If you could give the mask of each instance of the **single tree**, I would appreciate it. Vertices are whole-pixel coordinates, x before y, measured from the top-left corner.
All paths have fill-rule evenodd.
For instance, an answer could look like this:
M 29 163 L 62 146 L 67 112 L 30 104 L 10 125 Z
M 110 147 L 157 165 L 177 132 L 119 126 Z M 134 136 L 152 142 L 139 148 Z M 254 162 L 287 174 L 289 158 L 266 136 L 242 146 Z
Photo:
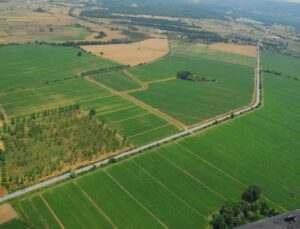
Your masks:
M 261 188 L 255 185 L 252 185 L 248 187 L 247 190 L 243 193 L 241 198 L 246 201 L 250 203 L 256 202 L 260 197 L 261 191 L 262 191 Z
M 95 109 L 91 109 L 89 113 L 89 116 L 95 116 L 96 114 L 96 110 Z

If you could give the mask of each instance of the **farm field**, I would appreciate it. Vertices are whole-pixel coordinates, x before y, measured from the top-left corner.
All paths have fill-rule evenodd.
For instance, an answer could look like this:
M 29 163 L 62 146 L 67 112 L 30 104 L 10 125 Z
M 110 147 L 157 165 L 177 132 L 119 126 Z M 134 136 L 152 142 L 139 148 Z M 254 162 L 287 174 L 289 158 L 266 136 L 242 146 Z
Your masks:
M 263 61 L 265 62 L 264 69 L 265 70 L 272 70 L 274 71 L 282 74 L 282 76 L 290 78 L 294 78 L 294 77 L 300 80 L 300 72 L 294 69 L 299 69 L 299 59 L 297 58 L 292 58 L 286 55 L 281 54 L 277 54 L 271 51 L 267 51 L 263 53 Z
M 256 46 L 241 45 L 233 44 L 213 43 L 209 45 L 201 43 L 194 43 L 178 42 L 172 41 L 170 43 L 174 54 L 185 56 L 185 55 L 199 57 L 206 57 L 204 58 L 220 61 L 249 66 L 254 67 L 256 62 Z
M 214 50 L 211 49 L 205 45 L 201 44 L 197 44 L 177 43 L 173 41 L 170 41 L 171 46 L 172 50 L 171 54 L 167 57 L 153 62 L 152 63 L 140 66 L 130 69 L 130 72 L 141 79 L 142 81 L 147 82 L 155 80 L 163 79 L 176 76 L 176 73 L 180 71 L 189 71 L 193 73 L 206 74 L 213 73 L 215 78 L 217 72 L 223 67 L 227 67 L 226 70 L 231 66 L 234 66 L 242 68 L 240 65 L 254 69 L 256 61 L 255 57 L 246 56 L 242 55 Z M 217 71 L 215 72 L 208 72 L 210 71 Z M 218 69 L 216 66 L 219 65 Z
M 24 221 L 39 228 L 45 228 L 50 225 L 64 224 L 65 228 L 80 227 L 99 225 L 106 227 L 122 226 L 158 228 L 162 227 L 183 228 L 202 228 L 208 225 L 209 218 L 226 200 L 237 200 L 246 187 L 253 184 L 260 186 L 263 190 L 263 199 L 281 211 L 292 210 L 298 208 L 300 203 L 299 163 L 297 159 L 299 148 L 299 109 L 300 83 L 284 77 L 276 77 L 270 74 L 265 74 L 264 81 L 264 105 L 260 110 L 225 123 L 220 126 L 163 146 L 87 174 L 77 178 L 17 200 L 13 201 L 14 206 L 21 212 L 31 214 L 22 214 Z
M 178 71 L 189 71 L 196 75 L 216 80 L 216 82 L 196 82 L 177 79 L 169 81 L 152 84 L 151 83 L 148 90 L 135 92 L 131 94 L 138 99 L 167 114 L 185 124 L 192 125 L 213 117 L 230 111 L 250 103 L 252 99 L 254 70 L 252 67 L 217 61 L 201 57 L 174 55 L 161 60 L 149 65 L 130 71 L 144 81 L 153 80 L 175 76 Z
M 141 85 L 132 79 L 122 71 L 115 71 L 117 72 L 104 73 L 97 75 L 93 75 L 93 79 L 115 90 L 120 91 L 125 91 L 139 88 Z
M 96 55 L 101 56 L 116 62 L 126 65 L 135 66 L 149 62 L 153 61 L 164 56 L 168 54 L 169 48 L 168 39 L 164 38 L 152 38 L 140 42 L 127 44 L 121 44 L 99 45 L 95 45 L 81 46 L 81 48 Z
M 37 84 L 44 84 L 48 81 L 63 80 L 63 79 L 73 77 L 80 74 L 81 72 L 96 69 L 106 68 L 116 66 L 117 64 L 88 54 L 82 53 L 82 56 L 77 56 L 80 49 L 30 44 L 28 45 L 16 45 L 0 47 L 0 60 L 1 58 L 0 66 L 2 73 L 0 77 L 0 93 L 2 94 L 7 91 L 22 87 L 31 86 Z
M 23 2 L 19 0 L 13 0 L 9 1 L 0 1 L 0 43 L 22 43 L 36 41 L 58 42 L 82 40 L 91 41 L 110 41 L 114 39 L 124 38 L 125 37 L 120 31 L 112 30 L 108 27 L 104 25 L 100 25 L 69 16 L 69 13 L 72 7 L 72 4 L 68 6 L 60 4 L 60 5 L 49 4 L 45 2 L 37 1 Z M 106 37 L 100 39 L 95 37 L 100 31 L 104 31 L 107 35 Z M 35 12 L 39 7 L 45 12 Z
M 96 116 L 101 120 L 106 122 L 111 128 L 116 129 L 123 135 L 127 137 L 130 143 L 139 145 L 168 135 L 177 131 L 177 128 L 155 115 L 143 109 L 119 96 L 114 95 L 102 88 L 88 81 L 81 77 L 77 77 L 81 72 L 94 69 L 102 69 L 117 66 L 112 62 L 108 61 L 101 58 L 83 53 L 81 57 L 77 56 L 78 49 L 35 45 L 20 45 L 16 46 L 9 46 L 0 48 L 0 55 L 6 56 L 5 61 L 0 63 L 2 71 L 7 73 L 0 76 L 0 102 L 8 116 L 10 118 L 26 115 L 36 112 L 61 107 L 72 104 L 79 103 L 82 109 L 87 110 L 95 108 L 97 112 Z M 15 68 L 11 68 L 15 58 L 20 65 Z

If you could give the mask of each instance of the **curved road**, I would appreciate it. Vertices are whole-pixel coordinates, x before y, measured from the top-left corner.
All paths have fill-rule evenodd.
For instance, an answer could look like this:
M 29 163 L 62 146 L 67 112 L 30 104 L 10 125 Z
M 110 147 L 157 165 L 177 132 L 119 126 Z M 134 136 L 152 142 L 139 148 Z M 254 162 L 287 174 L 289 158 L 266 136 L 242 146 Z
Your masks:
M 154 142 L 137 148 L 120 154 L 113 158 L 119 159 L 142 152 L 143 151 L 160 145 L 174 140 L 185 136 L 190 135 L 197 131 L 207 128 L 211 126 L 232 118 L 232 113 L 229 113 L 216 118 L 210 121 L 203 123 L 191 128 Z M 254 102 L 250 105 L 246 107 L 236 111 L 233 113 L 235 117 L 243 114 L 259 107 L 261 102 L 261 91 L 260 87 L 261 83 L 260 54 L 260 48 L 265 37 L 267 33 L 267 31 L 262 39 L 258 42 L 257 47 L 257 65 L 255 73 L 255 98 Z M 20 196 L 25 194 L 56 183 L 70 178 L 71 172 L 52 178 L 48 180 L 12 193 L 7 195 L 0 198 L 0 203 Z M 107 159 L 96 163 L 73 171 L 78 174 L 92 170 L 95 166 L 98 167 L 105 165 L 109 163 L 109 159 Z

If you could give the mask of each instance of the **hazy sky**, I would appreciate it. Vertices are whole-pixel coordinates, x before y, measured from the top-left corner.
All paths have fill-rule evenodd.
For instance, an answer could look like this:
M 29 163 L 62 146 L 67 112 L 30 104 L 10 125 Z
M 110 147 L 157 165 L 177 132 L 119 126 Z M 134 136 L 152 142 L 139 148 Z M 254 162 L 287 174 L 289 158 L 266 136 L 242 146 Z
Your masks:
M 285 0 L 285 1 L 297 3 L 300 3 L 300 0 Z

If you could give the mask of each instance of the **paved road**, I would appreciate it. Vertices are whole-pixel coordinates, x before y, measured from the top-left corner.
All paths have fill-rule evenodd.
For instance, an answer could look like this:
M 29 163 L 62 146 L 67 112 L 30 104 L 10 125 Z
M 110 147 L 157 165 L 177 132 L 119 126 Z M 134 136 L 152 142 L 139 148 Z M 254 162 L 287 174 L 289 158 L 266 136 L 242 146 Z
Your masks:
M 154 142 L 137 148 L 123 153 L 114 158 L 119 159 L 142 152 L 143 151 L 160 145 L 174 140 L 185 136 L 190 135 L 197 131 L 204 129 L 221 122 L 230 119 L 233 113 L 229 113 L 207 122 L 203 123 L 191 128 Z M 255 99 L 253 103 L 247 107 L 242 108 L 234 112 L 234 116 L 238 116 L 257 108 L 260 106 L 261 98 L 261 91 L 260 86 L 261 82 L 260 61 L 260 48 L 265 37 L 267 32 L 262 39 L 258 42 L 257 47 L 257 65 L 255 73 Z M 56 183 L 70 178 L 71 173 L 66 173 L 66 174 L 59 176 L 37 184 L 12 193 L 0 198 L 0 203 L 20 196 L 30 192 Z M 75 170 L 75 173 L 78 174 L 92 170 L 95 166 L 99 167 L 109 163 L 109 159 L 106 159 L 97 163 Z

